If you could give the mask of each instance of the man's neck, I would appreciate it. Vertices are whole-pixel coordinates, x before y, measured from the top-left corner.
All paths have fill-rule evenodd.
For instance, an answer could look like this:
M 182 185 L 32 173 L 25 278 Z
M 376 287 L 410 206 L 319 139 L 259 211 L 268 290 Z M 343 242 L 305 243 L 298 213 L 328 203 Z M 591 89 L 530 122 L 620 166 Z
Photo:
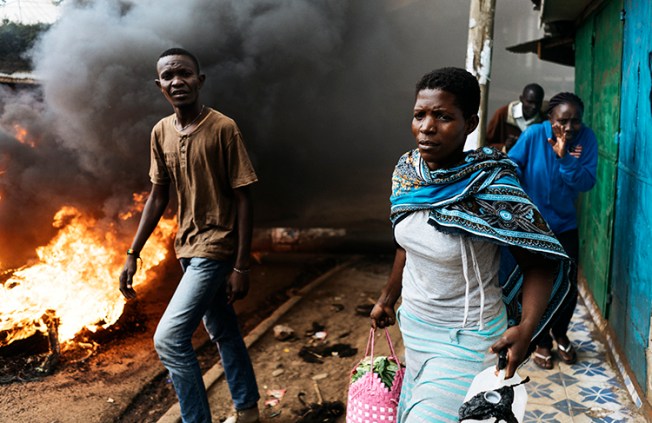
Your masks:
M 176 117 L 176 122 L 180 128 L 184 128 L 189 126 L 197 120 L 204 109 L 203 105 L 199 103 L 195 103 L 189 106 L 181 107 L 175 107 L 174 109 Z

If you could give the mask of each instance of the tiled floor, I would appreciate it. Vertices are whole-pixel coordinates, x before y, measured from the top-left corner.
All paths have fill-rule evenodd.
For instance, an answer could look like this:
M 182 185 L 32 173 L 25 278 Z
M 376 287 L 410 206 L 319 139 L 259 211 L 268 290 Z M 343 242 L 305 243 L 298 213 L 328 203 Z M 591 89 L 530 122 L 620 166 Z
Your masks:
M 524 422 L 566 423 L 603 422 L 646 422 L 647 420 L 640 414 L 618 372 L 610 363 L 607 357 L 607 346 L 595 336 L 595 326 L 584 304 L 580 298 L 569 332 L 569 337 L 577 348 L 579 361 L 573 365 L 567 365 L 556 359 L 553 370 L 541 370 L 531 360 L 518 371 L 522 377 L 530 376 L 531 380 L 526 386 L 529 396 Z M 554 348 L 553 355 L 557 352 Z

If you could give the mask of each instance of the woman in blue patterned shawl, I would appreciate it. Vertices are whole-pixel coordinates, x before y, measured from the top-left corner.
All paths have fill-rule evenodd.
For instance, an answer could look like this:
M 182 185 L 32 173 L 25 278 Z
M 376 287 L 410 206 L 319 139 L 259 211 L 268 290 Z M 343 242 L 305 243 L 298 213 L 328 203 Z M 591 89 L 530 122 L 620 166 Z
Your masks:
M 392 271 L 371 314 L 372 326 L 383 328 L 398 321 L 405 346 L 406 372 L 398 410 L 398 422 L 457 422 L 459 408 L 474 376 L 496 362 L 496 352 L 507 350 L 506 378 L 511 377 L 530 352 L 530 341 L 537 336 L 569 294 L 567 256 L 540 214 L 519 185 L 515 164 L 500 152 L 486 147 L 470 152 L 463 151 L 466 138 L 478 126 L 479 87 L 475 78 L 462 68 L 442 68 L 426 75 L 417 83 L 412 128 L 418 147 L 400 158 L 393 175 L 391 214 L 397 248 Z M 400 296 L 402 303 L 395 313 L 395 306 Z

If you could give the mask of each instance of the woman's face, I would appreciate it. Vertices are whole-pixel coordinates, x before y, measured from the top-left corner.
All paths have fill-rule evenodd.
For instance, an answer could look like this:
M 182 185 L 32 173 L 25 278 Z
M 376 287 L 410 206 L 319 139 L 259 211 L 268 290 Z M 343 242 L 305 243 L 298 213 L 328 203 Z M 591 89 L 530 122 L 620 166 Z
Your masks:
M 559 126 L 562 132 L 565 136 L 566 141 L 572 142 L 580 130 L 582 125 L 582 114 L 577 106 L 573 103 L 561 103 L 552 110 L 549 117 L 552 127 Z
M 463 150 L 467 135 L 473 131 L 478 123 L 478 116 L 474 115 L 465 120 L 462 110 L 456 104 L 455 95 L 439 89 L 424 89 L 417 93 L 412 123 L 412 132 L 416 140 L 419 152 L 431 170 L 450 168 L 460 162 L 464 156 Z

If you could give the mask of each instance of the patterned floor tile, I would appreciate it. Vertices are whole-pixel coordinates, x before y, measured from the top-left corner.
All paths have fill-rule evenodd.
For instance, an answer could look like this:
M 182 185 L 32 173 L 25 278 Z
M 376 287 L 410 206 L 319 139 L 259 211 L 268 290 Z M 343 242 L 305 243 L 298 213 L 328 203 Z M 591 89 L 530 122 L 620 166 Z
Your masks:
M 531 407 L 529 406 L 525 413 L 524 419 L 524 423 L 572 423 L 573 421 L 571 417 L 562 413 L 550 406 L 541 406 Z
M 572 365 L 560 364 L 561 371 L 564 373 L 569 374 L 579 380 L 586 380 L 590 382 L 599 382 L 604 383 L 616 378 L 616 373 L 613 368 L 612 368 L 602 360 L 595 358 L 579 360 L 578 362 Z
M 578 379 L 567 373 L 561 372 L 557 372 L 551 374 L 546 377 L 547 380 L 556 384 L 563 387 L 567 388 L 578 383 Z
M 621 402 L 622 400 L 617 390 L 612 386 L 601 383 L 596 385 L 581 385 L 569 387 L 567 390 L 569 397 L 575 397 L 574 400 L 589 407 L 595 406 L 612 410 L 617 410 L 622 408 Z
M 645 422 L 645 420 L 640 415 L 638 419 L 637 417 L 625 412 L 599 409 L 593 408 L 595 409 L 589 409 L 585 414 L 573 416 L 573 423 L 622 423 Z
M 530 376 L 531 380 L 527 387 L 529 398 L 524 422 L 558 422 L 587 423 L 646 422 L 631 399 L 624 383 L 621 379 L 619 371 L 609 363 L 606 344 L 600 339 L 595 339 L 596 328 L 587 309 L 580 299 L 573 318 L 568 334 L 578 354 L 578 362 L 571 366 L 559 361 L 556 348 L 552 350 L 555 357 L 553 370 L 540 369 L 531 359 L 518 370 L 521 377 Z
M 603 345 L 594 341 L 587 337 L 577 338 L 573 337 L 572 342 L 577 351 L 579 357 L 593 357 L 597 356 L 604 357 L 605 349 Z
M 528 394 L 528 403 L 549 405 L 549 404 L 563 400 L 567 398 L 566 392 L 565 388 L 556 384 L 543 379 L 539 379 L 535 380 L 532 380 L 525 386 Z

